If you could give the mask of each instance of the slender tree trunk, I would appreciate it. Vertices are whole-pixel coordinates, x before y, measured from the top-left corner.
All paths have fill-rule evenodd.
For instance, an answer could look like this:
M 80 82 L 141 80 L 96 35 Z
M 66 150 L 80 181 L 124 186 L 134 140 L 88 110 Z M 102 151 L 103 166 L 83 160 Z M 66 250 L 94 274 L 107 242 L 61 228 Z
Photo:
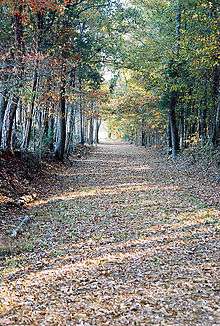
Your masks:
M 170 129 L 171 135 L 172 151 L 172 155 L 173 159 L 176 159 L 177 153 L 179 149 L 179 134 L 176 115 L 176 110 L 178 98 L 178 94 L 177 91 L 172 90 L 170 94 L 169 111 L 168 110 Z M 176 78 L 177 78 L 179 74 L 178 69 L 176 65 L 176 63 L 179 57 L 180 48 L 181 30 L 181 8 L 179 0 L 177 0 L 176 3 L 177 7 L 176 12 L 176 39 L 175 58 L 174 63 L 170 63 L 170 67 L 173 71 L 172 75 L 173 81 L 172 79 L 172 84 L 176 83 Z
M 89 142 L 88 137 L 88 118 L 86 117 L 84 117 L 84 127 L 83 125 L 84 131 L 84 135 L 85 143 L 88 143 Z
M 101 119 L 97 118 L 96 121 L 95 136 L 95 140 L 96 144 L 99 144 L 99 132 L 101 124 Z
M 183 108 L 181 109 L 180 118 L 180 149 L 183 149 L 185 146 L 185 109 Z
M 144 118 L 142 113 L 141 118 L 141 141 L 140 139 L 141 143 L 141 146 L 145 146 L 145 137 L 144 122 Z
M 89 143 L 91 146 L 94 142 L 94 118 L 92 117 L 90 117 L 89 124 L 89 135 L 88 140 L 89 138 Z
M 69 155 L 74 149 L 74 137 L 76 136 L 75 133 L 75 106 L 72 104 L 70 108 L 69 116 L 68 117 L 67 130 L 66 141 L 65 150 Z
M 220 66 L 216 67 L 213 80 L 213 88 L 214 108 L 215 115 L 213 133 L 212 140 L 214 147 L 216 147 L 220 146 Z
M 55 125 L 55 120 L 54 116 L 50 116 L 52 117 L 49 117 L 48 126 L 48 132 L 47 136 L 49 140 L 48 145 L 50 151 L 53 151 L 54 147 L 54 137 L 55 131 L 54 133 Z
M 13 152 L 12 135 L 14 121 L 19 100 L 18 93 L 11 95 L 10 99 L 7 104 L 7 108 L 6 108 L 2 125 L 1 148 L 2 146 L 3 151 L 8 152 Z M 25 51 L 23 35 L 23 25 L 22 18 L 23 6 L 19 4 L 18 9 L 13 18 L 15 36 L 15 40 L 17 47 L 18 69 L 18 74 L 17 79 L 18 81 L 17 86 L 18 90 L 21 86 L 23 77 L 24 65 L 22 59 Z
M 168 120 L 167 135 L 167 141 L 170 154 L 171 154 L 172 149 L 172 145 L 171 130 L 171 126 L 169 116 L 168 114 Z
M 15 95 L 13 96 L 12 96 L 8 102 L 4 117 L 2 128 L 2 133 L 1 146 L 3 151 L 8 152 L 12 152 L 13 154 L 12 141 L 12 135 L 14 120 L 16 112 L 17 106 L 18 106 L 19 98 L 19 97 Z
M 81 80 L 79 83 L 80 94 L 79 99 L 79 105 L 80 121 L 80 144 L 84 145 L 85 143 L 84 125 L 83 109 L 82 105 L 83 107 L 82 98 L 82 89 Z
M 214 131 L 213 139 L 213 143 L 215 147 L 219 147 L 220 145 L 220 84 L 219 87 L 219 91 L 217 104 L 215 120 Z
M 219 98 L 217 110 L 216 115 L 215 132 L 215 143 L 216 147 L 220 146 L 220 95 Z
M 3 122 L 5 113 L 7 106 L 8 100 L 7 95 L 7 91 L 5 90 L 4 89 L 0 95 L 0 143 L 1 145 L 2 132 Z
M 69 148 L 68 149 L 69 153 L 72 153 L 74 151 L 76 142 L 76 108 L 77 107 L 73 106 L 71 111 L 70 132 Z
M 207 138 L 207 121 L 206 123 L 207 115 L 207 110 L 204 106 L 200 111 L 200 133 L 201 143 L 203 147 L 206 142 Z
M 31 135 L 31 131 L 32 125 L 33 115 L 35 104 L 36 95 L 38 80 L 38 61 L 35 66 L 33 77 L 32 94 L 32 100 L 30 104 L 29 111 L 28 109 L 26 120 L 24 133 L 22 145 L 21 146 L 22 150 L 26 151 L 28 149 L 30 141 Z
M 66 89 L 66 82 L 65 69 L 63 69 L 62 74 L 63 72 L 61 79 L 60 98 L 60 110 L 58 118 L 59 130 L 58 136 L 58 140 L 56 146 L 55 152 L 55 156 L 57 159 L 62 161 L 64 158 L 65 149 L 66 137 L 66 101 L 65 97 Z
M 47 106 L 45 109 L 44 125 L 44 134 L 48 139 L 49 131 L 49 110 Z
M 204 96 L 201 101 L 199 113 L 199 128 L 200 138 L 202 146 L 204 146 L 207 140 L 207 95 L 208 97 L 207 90 L 207 79 L 205 76 L 204 87 Z
M 170 98 L 169 115 L 170 130 L 171 134 L 172 152 L 173 159 L 175 159 L 177 155 L 177 151 L 179 150 L 179 134 L 176 119 L 176 114 L 175 109 L 176 111 L 177 98 L 177 94 L 174 90 L 173 92 L 172 90 Z

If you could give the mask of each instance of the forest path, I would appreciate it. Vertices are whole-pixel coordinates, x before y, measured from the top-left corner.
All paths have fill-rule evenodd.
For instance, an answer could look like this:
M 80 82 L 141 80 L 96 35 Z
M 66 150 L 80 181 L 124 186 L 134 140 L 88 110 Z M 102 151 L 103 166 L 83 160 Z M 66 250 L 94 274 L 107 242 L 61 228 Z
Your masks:
M 2 301 L 1 310 L 0 325 L 141 325 L 220 325 L 218 264 L 219 258 L 218 226 L 219 210 L 207 205 L 193 194 L 192 185 L 199 182 L 192 178 L 185 179 L 174 169 L 170 169 L 154 151 L 123 144 L 99 145 L 87 158 L 72 162 L 72 167 L 54 176 L 51 182 L 51 191 L 46 198 L 38 202 L 31 212 L 34 218 L 22 240 L 25 253 L 6 259 L 0 295 Z

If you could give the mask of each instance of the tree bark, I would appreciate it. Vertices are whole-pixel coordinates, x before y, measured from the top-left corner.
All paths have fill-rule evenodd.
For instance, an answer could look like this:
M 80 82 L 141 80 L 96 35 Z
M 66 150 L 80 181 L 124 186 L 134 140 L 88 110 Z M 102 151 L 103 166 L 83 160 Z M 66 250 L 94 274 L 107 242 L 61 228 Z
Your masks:
M 69 154 L 73 152 L 74 148 L 74 138 L 76 135 L 75 124 L 75 120 L 76 108 L 74 104 L 71 104 L 69 115 L 67 130 L 66 140 L 65 151 Z
M 66 83 L 65 68 L 61 79 L 60 98 L 60 110 L 58 120 L 59 127 L 58 138 L 55 150 L 55 156 L 57 159 L 62 161 L 64 158 L 65 151 L 66 135 L 66 101 L 65 97 L 66 87 Z
M 97 117 L 96 121 L 95 134 L 95 143 L 98 144 L 99 144 L 99 132 L 101 123 L 101 119 L 98 119 Z
M 206 108 L 202 108 L 200 111 L 200 136 L 202 147 L 206 143 L 207 137 L 207 121 L 206 123 L 207 115 L 207 110 Z
M 170 129 L 171 137 L 172 151 L 172 155 L 173 159 L 176 159 L 177 153 L 179 149 L 179 134 L 176 115 L 176 109 L 178 98 L 178 92 L 174 90 L 171 90 L 170 95 L 169 108 L 168 112 Z M 177 78 L 179 74 L 178 67 L 177 65 L 180 54 L 179 55 L 180 50 L 181 28 L 181 8 L 179 0 L 177 0 L 176 3 L 177 8 L 176 9 L 176 37 L 175 54 L 175 58 L 174 62 L 170 62 L 170 67 L 172 74 L 171 76 L 173 80 L 172 81 L 172 85 L 173 85 L 177 82 Z
M 91 146 L 94 142 L 94 118 L 92 117 L 90 117 L 89 124 L 89 138 L 88 136 L 89 143 Z
M 220 86 L 219 84 L 218 98 L 216 112 L 215 119 L 214 132 L 213 139 L 213 143 L 215 147 L 219 147 L 220 145 Z
M 183 149 L 185 146 L 185 108 L 183 108 L 181 109 L 180 118 L 180 149 Z
M 32 94 L 32 98 L 29 109 L 27 113 L 27 114 L 24 133 L 22 145 L 21 146 L 22 150 L 26 151 L 28 149 L 30 141 L 31 135 L 31 131 L 32 125 L 33 115 L 35 104 L 36 95 L 38 80 L 38 61 L 35 66 L 33 77 Z
M 17 107 L 18 106 L 19 98 L 18 96 L 14 95 L 13 95 L 8 102 L 4 117 L 2 128 L 2 133 L 1 146 L 3 151 L 13 153 L 12 142 L 12 137 L 13 125 Z
M 3 90 L 0 96 L 0 143 L 1 145 L 2 134 L 2 130 L 4 117 L 7 106 L 8 99 L 7 96 L 7 91 L 5 90 Z
M 84 125 L 84 119 L 83 115 L 82 102 L 82 96 L 80 92 L 79 106 L 80 114 L 80 142 L 83 146 L 85 144 L 85 140 Z
M 7 104 L 7 107 L 5 111 L 2 127 L 1 146 L 4 152 L 13 152 L 12 139 L 12 133 L 14 121 L 19 100 L 18 92 L 17 90 L 16 94 L 12 94 Z M 17 79 L 18 81 L 17 85 L 17 89 L 21 88 L 22 81 L 24 68 L 24 64 L 22 58 L 25 52 L 25 49 L 23 35 L 23 24 L 22 20 L 23 6 L 19 4 L 18 9 L 13 18 L 14 20 L 14 26 L 15 40 L 17 47 L 18 52 L 17 54 L 19 66 Z
M 212 140 L 214 147 L 219 147 L 220 145 L 220 66 L 217 66 L 215 70 L 213 84 L 214 106 L 215 106 L 214 110 L 215 112 L 215 116 Z
M 179 150 L 179 134 L 176 119 L 176 111 L 175 113 L 177 102 L 177 92 L 173 91 L 172 90 L 170 97 L 169 115 L 169 119 L 171 136 L 172 151 L 172 155 L 173 159 L 175 159 L 177 155 L 177 151 Z
M 50 118 L 49 116 L 48 127 L 48 132 L 47 136 L 49 140 L 48 145 L 50 151 L 53 151 L 54 147 L 54 137 L 55 131 L 54 133 L 55 125 L 55 120 L 53 116 L 51 116 Z

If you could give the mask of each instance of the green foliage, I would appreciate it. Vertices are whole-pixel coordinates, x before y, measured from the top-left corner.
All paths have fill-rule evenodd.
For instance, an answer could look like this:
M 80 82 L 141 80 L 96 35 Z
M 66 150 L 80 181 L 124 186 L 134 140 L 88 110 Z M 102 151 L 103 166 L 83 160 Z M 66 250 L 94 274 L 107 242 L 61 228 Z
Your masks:
M 113 96 L 111 114 L 115 113 L 115 126 L 120 124 L 120 128 L 127 136 L 129 125 L 133 135 L 134 125 L 137 133 L 140 128 L 145 129 L 157 129 L 163 133 L 167 128 L 169 122 L 166 118 L 170 105 L 171 93 L 175 92 L 177 99 L 175 110 L 177 125 L 185 124 L 185 132 L 183 141 L 187 142 L 194 137 L 198 141 L 201 137 L 201 114 L 205 113 L 203 125 L 206 137 L 211 139 L 213 132 L 218 94 L 219 69 L 218 52 L 218 8 L 216 1 L 169 1 L 147 0 L 143 1 L 135 0 L 129 2 L 123 17 L 128 23 L 128 27 L 123 36 L 124 44 L 122 48 L 123 56 L 123 65 L 120 71 L 121 76 L 126 73 L 128 80 L 118 81 L 116 86 L 113 81 L 110 85 L 111 92 L 115 89 Z M 127 82 L 135 84 L 144 92 L 141 94 L 136 93 L 133 86 L 129 87 Z M 153 106 L 149 105 L 149 101 L 145 98 L 145 94 L 156 99 Z M 125 68 L 130 69 L 128 73 Z

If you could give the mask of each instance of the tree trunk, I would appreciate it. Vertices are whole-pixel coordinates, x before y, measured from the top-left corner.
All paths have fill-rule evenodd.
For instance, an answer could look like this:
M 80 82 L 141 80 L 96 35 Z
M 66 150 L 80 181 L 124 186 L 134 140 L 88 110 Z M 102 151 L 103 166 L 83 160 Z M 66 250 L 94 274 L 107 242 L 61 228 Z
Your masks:
M 167 135 L 167 142 L 170 153 L 171 154 L 172 149 L 172 145 L 171 132 L 171 128 L 169 116 L 168 114 L 168 120 Z
M 89 124 L 89 138 L 88 136 L 89 143 L 91 146 L 94 142 L 94 118 L 92 117 L 90 117 Z
M 97 117 L 96 121 L 95 134 L 95 143 L 98 144 L 99 144 L 99 131 L 101 123 L 101 119 L 98 119 Z
M 215 111 L 215 115 L 214 128 L 213 133 L 212 140 L 214 147 L 216 147 L 220 146 L 220 66 L 218 66 L 217 68 L 216 66 L 214 77 L 213 90 Z
M 8 152 L 13 152 L 12 139 L 12 134 L 14 121 L 19 100 L 18 95 L 11 95 L 6 107 L 3 121 L 2 125 L 1 144 L 3 151 Z M 25 49 L 23 35 L 23 24 L 22 20 L 23 14 L 23 6 L 19 4 L 18 9 L 13 17 L 14 29 L 16 46 L 18 51 L 17 52 L 18 60 L 19 66 L 18 64 L 17 88 L 19 89 L 21 86 L 23 75 L 24 65 L 22 61 L 22 57 L 25 53 Z
M 27 114 L 26 120 L 24 133 L 22 145 L 21 146 L 22 150 L 26 151 L 28 149 L 30 141 L 31 135 L 32 122 L 33 118 L 33 113 L 35 105 L 36 94 L 38 81 L 38 63 L 37 61 L 35 68 L 33 77 L 32 94 L 32 100 L 28 111 Z
M 206 143 L 207 137 L 207 121 L 206 123 L 207 115 L 207 110 L 206 108 L 202 108 L 200 111 L 200 136 L 202 147 Z
M 4 117 L 2 128 L 2 133 L 1 146 L 3 151 L 8 152 L 13 152 L 12 143 L 12 137 L 13 125 L 17 107 L 18 106 L 19 98 L 19 97 L 15 95 L 13 96 L 12 96 L 8 102 Z
M 84 123 L 83 127 L 84 131 L 83 134 L 84 132 L 84 139 L 87 144 L 89 142 L 88 137 L 88 121 L 87 117 L 84 117 L 83 121 Z
M 177 91 L 171 90 L 170 96 L 169 109 L 168 113 L 169 117 L 170 130 L 171 134 L 172 151 L 172 155 L 173 159 L 176 159 L 177 153 L 179 149 L 179 133 L 176 118 L 176 108 L 178 99 L 178 95 Z M 179 74 L 177 63 L 178 61 L 180 49 L 181 31 L 181 8 L 179 0 L 177 0 L 176 3 L 177 6 L 176 11 L 176 40 L 175 55 L 175 59 L 174 63 L 170 62 L 170 67 L 173 72 L 172 73 L 172 84 L 176 83 L 177 82 L 177 78 Z
M 180 118 L 180 149 L 183 149 L 185 146 L 185 109 L 183 108 L 181 109 Z
M 48 146 L 50 151 L 53 151 L 54 147 L 54 136 L 55 132 L 54 134 L 55 124 L 55 120 L 53 116 L 51 116 L 50 118 L 49 116 L 48 127 L 48 132 L 47 136 L 49 141 L 48 142 Z
M 176 119 L 176 112 L 175 112 L 177 101 L 177 94 L 174 90 L 173 92 L 172 90 L 170 98 L 169 115 L 170 130 L 171 134 L 172 153 L 173 159 L 175 159 L 177 154 L 177 152 L 179 149 L 179 136 L 177 124 Z
M 220 84 L 219 86 L 219 90 L 217 106 L 215 119 L 214 132 L 213 139 L 213 143 L 215 147 L 219 147 L 220 145 Z
M 76 107 L 72 104 L 70 108 L 70 110 L 68 120 L 67 132 L 66 139 L 65 151 L 69 154 L 73 152 L 74 148 L 74 139 L 76 135 L 75 126 L 75 121 Z
M 60 99 L 60 110 L 58 120 L 59 127 L 58 138 L 55 151 L 55 156 L 57 159 L 62 161 L 64 158 L 65 149 L 66 137 L 66 101 L 65 97 L 66 85 L 65 72 L 63 72 L 63 75 L 61 79 Z
M 83 106 L 82 99 L 82 82 L 83 81 L 79 80 L 79 89 L 80 93 L 79 98 L 79 112 L 80 118 L 79 116 L 80 120 L 80 144 L 84 145 L 85 143 L 84 125 L 83 109 L 82 104 Z
M 7 106 L 8 99 L 7 96 L 7 91 L 5 90 L 3 90 L 0 96 L 0 145 L 1 143 L 3 122 L 5 113 Z

